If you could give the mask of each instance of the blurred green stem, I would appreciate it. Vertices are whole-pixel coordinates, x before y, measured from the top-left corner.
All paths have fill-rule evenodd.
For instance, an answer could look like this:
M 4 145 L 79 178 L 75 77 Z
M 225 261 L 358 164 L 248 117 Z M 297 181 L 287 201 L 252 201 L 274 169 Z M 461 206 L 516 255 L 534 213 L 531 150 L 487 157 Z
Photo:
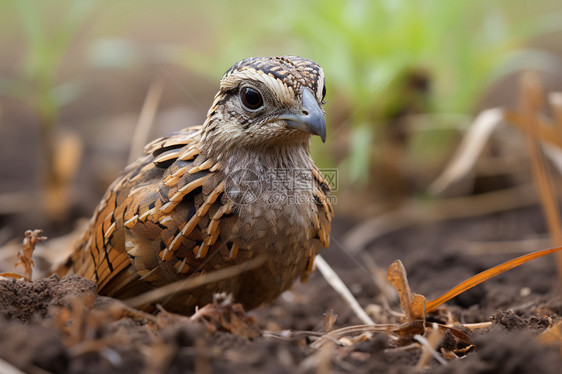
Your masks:
M 66 208 L 59 209 L 65 202 L 52 201 L 54 196 L 61 196 L 59 192 L 67 187 L 68 180 L 61 175 L 57 168 L 55 160 L 56 156 L 57 130 L 62 102 L 57 96 L 55 89 L 58 72 L 71 43 L 75 38 L 94 2 L 90 0 L 82 0 L 73 2 L 63 14 L 57 15 L 62 19 L 57 19 L 51 24 L 47 24 L 45 15 L 50 9 L 51 4 L 40 1 L 30 0 L 14 0 L 21 20 L 26 40 L 26 51 L 22 66 L 21 77 L 18 83 L 19 87 L 13 90 L 12 94 L 28 104 L 36 113 L 39 120 L 42 150 L 41 160 L 45 194 L 43 208 L 51 219 L 59 219 L 66 214 Z

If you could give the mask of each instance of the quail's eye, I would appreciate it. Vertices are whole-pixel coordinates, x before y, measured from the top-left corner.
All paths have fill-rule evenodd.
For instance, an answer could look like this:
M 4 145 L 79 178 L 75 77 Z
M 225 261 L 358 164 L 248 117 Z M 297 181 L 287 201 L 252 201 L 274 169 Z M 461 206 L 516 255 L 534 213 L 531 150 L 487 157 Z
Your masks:
M 324 101 L 326 94 L 326 85 L 324 85 L 322 91 L 322 101 Z
M 263 106 L 263 98 L 261 94 L 256 90 L 252 88 L 248 87 L 244 87 L 241 91 L 241 98 L 242 102 L 247 109 L 252 110 L 256 110 Z

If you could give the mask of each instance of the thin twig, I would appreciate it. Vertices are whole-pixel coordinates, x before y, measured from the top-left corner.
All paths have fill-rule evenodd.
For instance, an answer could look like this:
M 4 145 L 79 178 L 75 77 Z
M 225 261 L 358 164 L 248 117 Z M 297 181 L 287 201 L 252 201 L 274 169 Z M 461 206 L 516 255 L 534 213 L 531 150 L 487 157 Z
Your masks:
M 336 273 L 322 257 L 319 254 L 314 261 L 318 269 L 329 284 L 345 300 L 360 320 L 364 323 L 370 325 L 375 325 L 375 323 L 367 314 L 360 305 L 347 287 L 341 279 Z

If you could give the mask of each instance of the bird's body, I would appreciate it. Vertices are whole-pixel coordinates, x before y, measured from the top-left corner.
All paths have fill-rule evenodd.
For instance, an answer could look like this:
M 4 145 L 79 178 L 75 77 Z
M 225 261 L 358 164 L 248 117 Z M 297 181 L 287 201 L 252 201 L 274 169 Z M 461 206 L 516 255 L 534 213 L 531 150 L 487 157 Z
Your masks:
M 327 247 L 333 211 L 328 199 L 329 188 L 309 154 L 310 133 L 325 137 L 325 127 L 321 105 L 325 91 L 322 69 L 313 62 L 299 57 L 288 56 L 272 58 L 250 58 L 236 64 L 223 75 L 220 89 L 203 126 L 188 128 L 153 142 L 146 147 L 143 156 L 129 166 L 110 187 L 96 210 L 89 227 L 73 254 L 59 270 L 59 274 L 76 273 L 97 282 L 99 293 L 120 298 L 127 298 L 178 280 L 236 265 L 258 257 L 264 259 L 258 267 L 194 290 L 177 294 L 159 302 L 168 310 L 185 314 L 211 301 L 214 292 L 229 292 L 247 308 L 253 308 L 276 297 L 298 277 L 309 274 L 315 256 L 322 247 Z

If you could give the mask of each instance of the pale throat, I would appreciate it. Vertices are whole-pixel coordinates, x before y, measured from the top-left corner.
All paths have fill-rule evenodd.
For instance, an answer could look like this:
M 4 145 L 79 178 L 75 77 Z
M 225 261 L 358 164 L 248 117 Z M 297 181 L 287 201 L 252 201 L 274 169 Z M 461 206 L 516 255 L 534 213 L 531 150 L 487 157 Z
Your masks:
M 221 172 L 224 173 L 226 183 L 225 192 L 235 202 L 238 209 L 254 214 L 259 211 L 266 216 L 274 213 L 280 219 L 287 214 L 292 216 L 296 214 L 303 218 L 308 218 L 314 204 L 314 197 L 315 181 L 313 175 L 315 164 L 310 156 L 308 144 L 306 146 L 294 144 L 290 146 L 285 145 L 274 150 L 264 150 L 250 151 L 246 149 L 221 160 Z
M 314 192 L 317 187 L 313 174 L 314 164 L 307 149 L 301 147 L 280 152 L 245 152 L 220 163 L 225 177 L 225 198 L 234 202 L 234 211 L 239 217 L 240 229 L 233 233 L 240 241 L 240 246 L 257 251 L 270 251 L 270 253 L 281 253 L 287 246 L 299 248 L 314 235 L 313 224 L 313 216 L 317 209 Z M 299 250 L 298 256 L 304 256 L 305 250 Z

